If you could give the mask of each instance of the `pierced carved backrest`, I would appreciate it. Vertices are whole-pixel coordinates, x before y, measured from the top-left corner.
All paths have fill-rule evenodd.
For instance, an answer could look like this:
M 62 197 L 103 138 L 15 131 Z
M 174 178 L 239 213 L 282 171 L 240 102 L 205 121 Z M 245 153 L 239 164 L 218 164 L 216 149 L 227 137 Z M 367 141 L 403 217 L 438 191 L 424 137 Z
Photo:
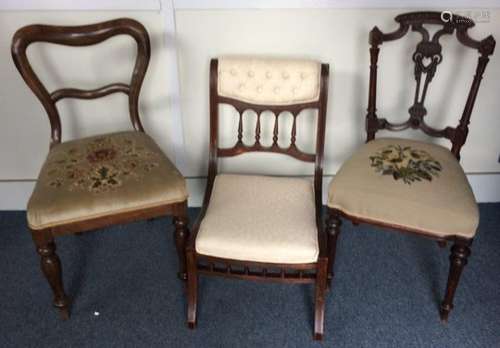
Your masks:
M 395 31 L 390 33 L 383 33 L 375 26 L 370 33 L 370 55 L 371 59 L 370 70 L 369 102 L 366 119 L 367 141 L 374 139 L 376 131 L 383 129 L 393 131 L 398 131 L 410 128 L 419 129 L 430 136 L 448 138 L 452 144 L 451 150 L 456 157 L 460 159 L 460 150 L 466 140 L 470 118 L 483 74 L 490 56 L 494 53 L 495 41 L 491 35 L 481 41 L 477 41 L 469 37 L 467 30 L 475 25 L 471 19 L 447 13 L 433 12 L 415 12 L 398 15 L 395 19 L 399 24 L 399 28 Z M 427 112 L 425 101 L 430 84 L 443 60 L 442 47 L 439 41 L 443 35 L 456 35 L 459 42 L 465 46 L 478 51 L 479 56 L 475 74 L 459 124 L 455 127 L 447 127 L 443 129 L 434 129 L 425 122 Z M 421 34 L 421 39 L 411 57 L 414 65 L 415 91 L 413 103 L 409 108 L 410 117 L 405 123 L 391 123 L 387 119 L 378 117 L 376 109 L 377 66 L 379 47 L 383 42 L 397 40 L 406 35 L 410 29 Z M 428 25 L 436 25 L 442 27 L 431 36 L 427 28 Z
M 51 146 L 61 142 L 61 126 L 60 117 L 55 104 L 63 98 L 94 99 L 118 92 L 127 94 L 129 98 L 129 111 L 132 124 L 135 130 L 144 131 L 139 117 L 138 102 L 140 91 L 150 59 L 150 45 L 148 33 L 142 24 L 134 20 L 126 18 L 123 18 L 90 25 L 80 26 L 66 26 L 32 25 L 26 26 L 18 30 L 14 35 L 11 50 L 13 59 L 18 70 L 29 87 L 41 102 L 49 117 L 51 128 Z M 35 42 L 44 42 L 70 46 L 84 46 L 97 44 L 114 36 L 124 34 L 131 36 L 137 42 L 137 56 L 130 83 L 114 83 L 92 90 L 85 90 L 74 88 L 62 88 L 49 93 L 30 65 L 26 52 L 29 45 Z
M 322 168 L 326 114 L 328 78 L 328 65 L 313 61 L 303 60 L 268 59 L 240 57 L 225 57 L 218 59 L 212 59 L 210 69 L 210 148 L 209 181 L 215 177 L 217 170 L 217 158 L 234 156 L 249 152 L 271 152 L 291 156 L 299 160 L 315 163 L 315 184 L 316 194 L 321 193 Z M 301 111 L 308 109 L 316 109 L 318 119 L 316 133 L 315 153 L 307 153 L 301 150 L 296 143 L 297 129 L 297 117 Z M 231 148 L 219 148 L 218 137 L 219 104 L 228 104 L 234 107 L 238 114 L 238 126 L 236 143 Z M 288 112 L 293 116 L 289 147 L 281 147 L 278 143 L 278 136 L 280 131 L 279 122 L 280 114 Z M 243 144 L 243 119 L 247 110 L 255 111 L 257 117 L 254 133 L 254 143 L 250 145 Z M 274 115 L 272 134 L 272 145 L 264 146 L 261 142 L 262 125 L 261 116 L 264 111 L 271 111 Z

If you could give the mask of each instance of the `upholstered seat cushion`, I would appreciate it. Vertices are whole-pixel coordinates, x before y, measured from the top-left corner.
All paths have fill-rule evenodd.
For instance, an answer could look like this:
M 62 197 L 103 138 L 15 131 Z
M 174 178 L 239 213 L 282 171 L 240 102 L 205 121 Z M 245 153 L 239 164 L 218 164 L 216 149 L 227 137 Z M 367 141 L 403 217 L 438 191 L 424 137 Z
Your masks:
M 449 150 L 441 146 L 422 142 L 393 138 L 383 138 L 371 141 L 364 145 L 348 160 L 344 164 L 332 180 L 329 191 L 328 206 L 337 209 L 351 216 L 400 227 L 429 234 L 438 237 L 457 236 L 472 238 L 475 234 L 479 219 L 477 204 L 467 179 L 458 161 Z
M 311 181 L 300 178 L 289 178 L 261 176 L 220 174 L 216 177 L 208 209 L 199 229 L 195 244 L 197 253 L 216 257 L 259 262 L 292 264 L 316 262 L 318 257 L 318 245 L 313 186 Z
M 33 193 L 28 203 L 27 216 L 29 227 L 36 230 L 118 213 L 183 201 L 187 198 L 185 180 L 152 139 L 144 133 L 135 131 L 127 131 L 64 142 L 52 147 L 43 166 Z

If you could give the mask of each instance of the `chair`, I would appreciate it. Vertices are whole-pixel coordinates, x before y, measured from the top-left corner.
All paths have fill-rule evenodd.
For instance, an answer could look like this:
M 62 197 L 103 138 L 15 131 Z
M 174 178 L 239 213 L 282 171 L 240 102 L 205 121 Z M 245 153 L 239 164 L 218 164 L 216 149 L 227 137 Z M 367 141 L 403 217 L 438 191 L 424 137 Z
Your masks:
M 50 149 L 27 207 L 27 219 L 37 251 L 41 258 L 41 267 L 54 293 L 54 306 L 60 310 L 63 319 L 68 319 L 70 302 L 63 288 L 60 259 L 57 255 L 54 237 L 97 229 L 116 224 L 168 215 L 172 215 L 175 226 L 175 238 L 179 261 L 179 276 L 186 279 L 184 252 L 187 235 L 187 195 L 185 180 L 152 139 L 145 133 L 139 117 L 138 104 L 140 90 L 150 58 L 150 44 L 146 29 L 138 21 L 123 18 L 86 26 L 61 26 L 31 25 L 19 29 L 13 37 L 12 54 L 16 67 L 29 87 L 39 99 L 49 117 L 51 128 L 51 140 Z M 34 42 L 45 42 L 73 46 L 84 46 L 97 44 L 113 36 L 122 34 L 130 35 L 136 42 L 138 53 L 130 84 L 114 83 L 92 90 L 84 90 L 73 88 L 63 88 L 49 93 L 32 69 L 26 54 L 27 47 Z M 61 123 L 56 103 L 64 98 L 94 99 L 117 92 L 128 94 L 130 117 L 134 130 L 100 135 L 61 143 Z
M 326 241 L 321 224 L 322 169 L 328 81 L 328 65 L 306 60 L 283 60 L 237 57 L 227 57 L 212 60 L 210 66 L 210 135 L 208 180 L 202 209 L 188 242 L 186 254 L 187 268 L 188 326 L 193 329 L 196 324 L 198 274 L 289 283 L 316 283 L 314 339 L 322 339 L 326 284 L 327 256 Z M 301 161 L 315 163 L 314 184 L 304 178 L 289 178 L 259 175 L 243 175 L 218 173 L 218 159 L 240 155 L 249 152 L 268 152 L 290 156 Z M 305 153 L 296 145 L 297 119 L 304 109 L 317 109 L 317 123 L 315 153 Z M 219 104 L 230 104 L 238 114 L 237 142 L 231 148 L 221 148 L 219 144 Z M 244 128 L 243 121 L 246 110 L 253 110 L 256 114 L 255 137 L 253 145 L 246 145 L 243 140 Z M 282 114 L 288 110 L 293 116 L 289 147 L 278 146 Z M 272 143 L 269 147 L 261 144 L 261 135 L 264 130 L 261 123 L 261 113 L 271 111 L 274 115 L 273 125 L 268 134 L 272 134 Z
M 333 277 L 333 266 L 335 255 L 335 246 L 341 227 L 341 216 L 356 224 L 363 223 L 414 234 L 437 241 L 442 248 L 448 240 L 454 243 L 451 249 L 449 274 L 445 296 L 440 308 L 441 321 L 447 321 L 449 313 L 453 307 L 453 298 L 464 266 L 470 253 L 470 246 L 477 229 L 479 218 L 477 204 L 464 172 L 459 163 L 460 151 L 466 140 L 471 115 L 484 71 L 495 46 L 495 41 L 491 35 L 479 42 L 471 38 L 466 31 L 475 24 L 468 18 L 435 12 L 417 12 L 398 15 L 395 19 L 400 27 L 392 33 L 383 33 L 375 26 L 370 33 L 371 57 L 368 110 L 366 118 L 367 141 L 338 171 L 329 188 L 327 228 L 330 242 L 332 246 L 328 271 L 330 282 Z M 442 48 L 438 40 L 444 35 L 455 34 L 459 42 L 465 46 L 477 50 L 479 54 L 475 77 L 472 82 L 463 113 L 457 126 L 435 129 L 427 124 L 425 118 L 427 111 L 424 105 L 426 93 L 442 59 Z M 377 62 L 380 44 L 402 38 L 410 29 L 421 34 L 422 38 L 412 56 L 416 85 L 414 101 L 409 110 L 410 117 L 405 123 L 396 124 L 377 116 L 376 105 Z M 451 150 L 435 144 L 398 138 L 374 138 L 378 130 L 398 131 L 409 129 L 419 129 L 429 136 L 449 139 L 452 145 Z M 431 37 L 424 24 L 440 26 L 438 31 Z

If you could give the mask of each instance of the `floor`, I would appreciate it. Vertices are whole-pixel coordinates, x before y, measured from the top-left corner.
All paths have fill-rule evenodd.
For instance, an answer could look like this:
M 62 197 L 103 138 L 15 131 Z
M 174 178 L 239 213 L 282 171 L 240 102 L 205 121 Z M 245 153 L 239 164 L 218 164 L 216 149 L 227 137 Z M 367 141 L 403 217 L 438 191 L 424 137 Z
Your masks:
M 438 302 L 444 291 L 448 268 L 448 250 L 440 249 L 435 242 L 416 237 L 345 223 L 339 242 L 335 282 L 327 300 L 325 338 L 323 344 L 312 341 L 313 309 L 313 288 L 309 285 L 286 285 L 202 277 L 199 290 L 198 328 L 192 332 L 185 326 L 185 301 L 182 284 L 175 276 L 177 264 L 170 219 L 164 218 L 125 225 L 58 239 L 58 252 L 63 263 L 65 288 L 73 300 L 72 319 L 63 323 L 51 305 L 51 292 L 39 269 L 39 261 L 26 226 L 24 212 L 0 212 L 0 347 L 249 347 L 471 347 L 500 347 L 500 204 L 482 204 L 480 229 L 456 296 L 455 307 L 447 325 L 441 323 L 438 314 Z M 191 208 L 190 215 L 194 218 L 199 210 Z

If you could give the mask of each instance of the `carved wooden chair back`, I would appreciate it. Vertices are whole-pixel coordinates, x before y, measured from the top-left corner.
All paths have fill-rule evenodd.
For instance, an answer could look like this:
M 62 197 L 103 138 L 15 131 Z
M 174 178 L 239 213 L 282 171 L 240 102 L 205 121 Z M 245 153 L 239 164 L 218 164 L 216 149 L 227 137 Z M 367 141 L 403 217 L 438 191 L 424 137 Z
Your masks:
M 321 207 L 322 177 L 322 164 L 323 160 L 328 80 L 329 69 L 327 64 L 320 64 L 312 61 L 290 60 L 277 60 L 242 58 L 232 58 L 212 59 L 210 67 L 210 156 L 208 182 L 210 187 L 217 173 L 217 161 L 219 157 L 230 157 L 250 152 L 269 152 L 287 155 L 302 161 L 315 163 L 314 183 L 315 187 L 315 197 L 317 206 Z M 306 153 L 297 147 L 297 116 L 305 109 L 317 109 L 316 145 L 314 153 Z M 219 104 L 229 104 L 235 108 L 239 117 L 238 121 L 237 140 L 233 147 L 227 148 L 219 148 Z M 246 145 L 243 141 L 243 123 L 244 113 L 248 110 L 253 110 L 257 116 L 254 134 L 255 136 L 253 145 Z M 290 143 L 288 147 L 281 147 L 278 143 L 280 116 L 287 112 L 291 113 L 293 118 L 290 137 Z M 262 127 L 261 116 L 264 111 L 271 111 L 274 115 L 274 120 L 272 132 L 272 145 L 264 146 L 261 142 Z
M 13 39 L 11 52 L 16 66 L 27 84 L 41 102 L 48 115 L 51 127 L 51 146 L 61 142 L 61 121 L 56 105 L 58 101 L 64 98 L 95 99 L 114 93 L 119 92 L 127 94 L 129 98 L 129 111 L 132 124 L 135 130 L 144 132 L 139 116 L 138 101 L 140 91 L 150 59 L 150 45 L 148 33 L 142 24 L 129 18 L 122 18 L 92 25 L 72 26 L 31 25 L 24 27 L 16 32 Z M 62 88 L 49 93 L 34 71 L 28 59 L 26 52 L 29 45 L 36 42 L 43 42 L 71 46 L 84 46 L 97 44 L 114 36 L 124 34 L 131 36 L 137 42 L 137 56 L 131 79 L 129 84 L 121 83 L 114 83 L 92 90 L 85 90 L 74 88 Z
M 435 137 L 443 137 L 449 139 L 452 144 L 452 152 L 459 160 L 460 151 L 466 140 L 471 115 L 482 77 L 490 56 L 494 53 L 495 41 L 491 35 L 481 41 L 477 41 L 469 37 L 468 30 L 475 25 L 473 21 L 467 18 L 445 12 L 418 12 L 398 15 L 395 19 L 399 24 L 399 28 L 395 31 L 390 33 L 383 33 L 375 26 L 370 33 L 370 58 L 371 56 L 368 112 L 366 118 L 367 141 L 373 140 L 377 131 L 383 129 L 391 131 L 399 131 L 410 128 L 419 129 L 428 135 Z M 478 51 L 479 56 L 475 74 L 459 124 L 455 127 L 447 127 L 443 129 L 435 129 L 426 124 L 424 117 L 428 114 L 424 104 L 429 85 L 435 75 L 438 65 L 443 61 L 442 47 L 439 41 L 443 35 L 452 35 L 455 34 L 459 42 L 465 46 Z M 417 45 L 412 57 L 414 64 L 414 71 L 416 86 L 413 104 L 409 109 L 410 118 L 402 123 L 392 123 L 384 118 L 378 118 L 376 110 L 377 66 L 379 47 L 383 42 L 396 40 L 402 38 L 410 29 L 421 34 L 422 38 Z M 431 37 L 425 25 L 437 25 L 442 27 Z

